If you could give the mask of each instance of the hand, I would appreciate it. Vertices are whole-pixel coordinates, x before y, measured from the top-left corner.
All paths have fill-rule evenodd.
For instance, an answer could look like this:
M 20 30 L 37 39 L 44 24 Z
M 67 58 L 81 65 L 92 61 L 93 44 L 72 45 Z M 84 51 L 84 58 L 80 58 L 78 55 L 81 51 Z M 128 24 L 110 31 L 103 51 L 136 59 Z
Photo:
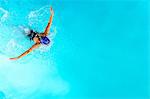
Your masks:
M 11 60 L 17 60 L 19 58 L 8 58 Z
M 50 8 L 50 12 L 53 16 L 54 14 L 54 12 L 51 6 Z

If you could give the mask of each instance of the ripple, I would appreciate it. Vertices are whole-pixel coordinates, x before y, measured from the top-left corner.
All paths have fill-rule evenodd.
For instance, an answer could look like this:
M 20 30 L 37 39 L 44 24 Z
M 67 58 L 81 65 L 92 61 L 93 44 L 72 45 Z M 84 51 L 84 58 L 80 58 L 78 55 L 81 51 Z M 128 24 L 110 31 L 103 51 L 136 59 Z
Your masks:
M 0 16 L 0 22 L 3 22 L 7 19 L 8 15 L 8 11 L 2 8 L 0 8 L 0 13 L 2 13 L 2 16 Z

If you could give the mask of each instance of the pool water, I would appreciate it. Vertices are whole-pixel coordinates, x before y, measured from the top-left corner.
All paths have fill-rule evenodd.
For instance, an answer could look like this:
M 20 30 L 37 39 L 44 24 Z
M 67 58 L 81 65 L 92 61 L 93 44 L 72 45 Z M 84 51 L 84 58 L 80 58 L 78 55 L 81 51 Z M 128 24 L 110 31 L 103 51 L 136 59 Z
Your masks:
M 148 99 L 150 98 L 149 89 L 150 91 L 149 82 L 149 42 L 149 32 L 148 28 L 149 24 L 148 17 L 149 19 L 149 1 L 147 0 L 93 0 L 0 0 L 0 37 L 1 41 L 0 54 L 0 99 Z M 52 40 L 50 46 L 42 46 L 38 49 L 35 50 L 28 55 L 16 61 L 11 61 L 7 59 L 21 54 L 33 45 L 34 43 L 25 36 L 23 28 L 30 28 L 40 32 L 44 31 L 50 15 L 50 4 L 54 10 L 54 16 L 52 25 L 48 37 Z

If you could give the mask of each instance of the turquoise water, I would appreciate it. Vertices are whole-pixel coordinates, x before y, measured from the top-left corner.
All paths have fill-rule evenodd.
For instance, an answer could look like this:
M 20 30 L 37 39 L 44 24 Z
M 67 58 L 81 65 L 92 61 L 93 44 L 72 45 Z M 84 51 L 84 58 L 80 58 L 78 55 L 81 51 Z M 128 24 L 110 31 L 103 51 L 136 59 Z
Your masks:
M 83 1 L 75 0 L 22 0 L 0 0 L 0 37 L 1 41 L 0 54 L 0 99 L 149 99 L 149 62 L 148 64 L 149 58 L 148 25 L 149 10 L 148 5 L 149 4 L 148 0 L 125 0 L 121 1 L 117 0 L 94 0 L 81 0 Z M 28 40 L 28 39 L 20 28 L 22 26 L 31 28 L 37 31 L 42 32 L 46 26 L 50 15 L 49 10 L 49 5 L 52 5 L 54 10 L 54 18 L 49 37 L 51 38 L 52 42 L 50 46 L 46 47 L 44 46 L 34 51 L 30 54 L 17 61 L 9 61 L 7 57 L 13 57 L 20 54 L 32 46 L 34 43 Z

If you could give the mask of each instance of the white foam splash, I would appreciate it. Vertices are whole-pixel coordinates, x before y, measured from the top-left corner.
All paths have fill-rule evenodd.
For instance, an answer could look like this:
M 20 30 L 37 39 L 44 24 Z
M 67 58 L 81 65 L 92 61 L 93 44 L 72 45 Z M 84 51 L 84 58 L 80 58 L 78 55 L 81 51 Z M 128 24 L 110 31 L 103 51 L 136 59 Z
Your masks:
M 64 95 L 68 93 L 69 89 L 69 85 L 66 81 L 61 78 L 53 61 L 49 60 L 49 63 L 42 65 L 43 64 L 36 61 L 38 60 L 32 60 L 32 62 L 29 62 L 24 64 L 20 64 L 19 61 L 17 62 L 9 60 L 7 56 L 0 54 L 0 82 L 1 80 L 0 87 L 1 85 L 0 90 L 4 92 L 8 99 L 28 99 L 25 97 L 29 97 L 29 95 L 34 96 L 35 92 L 41 92 L 54 96 L 60 95 Z M 34 66 L 33 64 L 34 62 Z M 35 98 L 36 99 L 36 95 Z M 21 98 L 22 97 L 24 98 Z
M 23 46 L 22 46 L 16 43 L 18 42 L 13 39 L 10 39 L 5 48 L 5 53 L 14 54 L 13 51 L 20 49 L 23 49 Z
M 0 8 L 0 12 L 4 13 L 3 14 L 0 18 L 0 21 L 3 22 L 7 19 L 9 13 L 8 12 L 8 11 L 2 8 Z
M 2 55 L 0 55 L 0 64 L 7 63 L 9 60 L 10 59 L 6 56 Z M 2 66 L 1 64 L 0 66 Z
M 43 14 L 41 15 L 43 15 L 45 11 L 47 13 L 46 9 L 47 11 L 48 7 L 49 6 L 45 6 L 37 10 L 33 11 L 30 12 L 28 16 L 28 18 L 37 17 L 37 15 Z
M 37 23 L 41 23 L 39 24 L 44 23 L 42 22 L 46 20 L 42 20 L 42 16 L 43 17 L 48 14 L 49 14 L 49 10 L 48 12 L 49 7 L 47 6 L 45 6 L 37 10 L 31 11 L 28 16 L 29 26 L 36 25 Z
M 26 34 L 24 35 L 28 35 L 30 33 L 30 29 L 26 27 L 22 26 L 18 26 L 19 29 L 24 33 Z

